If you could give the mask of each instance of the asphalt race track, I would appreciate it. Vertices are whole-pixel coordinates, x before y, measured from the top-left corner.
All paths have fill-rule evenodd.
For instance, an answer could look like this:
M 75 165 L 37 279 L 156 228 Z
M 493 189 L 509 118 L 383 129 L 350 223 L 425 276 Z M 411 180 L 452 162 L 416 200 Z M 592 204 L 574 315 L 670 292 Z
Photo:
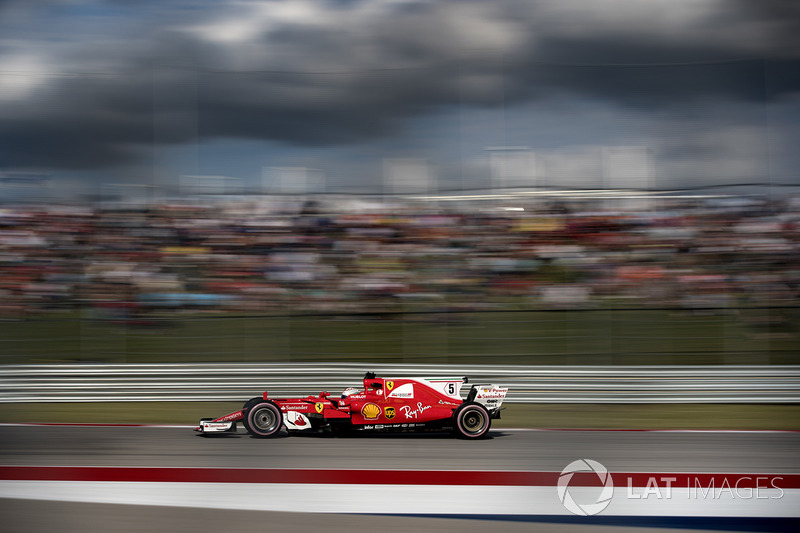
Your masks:
M 264 468 L 417 469 L 456 470 L 523 470 L 560 471 L 575 459 L 588 458 L 601 462 L 611 471 L 678 472 L 737 472 L 800 473 L 800 432 L 565 431 L 493 430 L 487 440 L 465 441 L 438 434 L 359 436 L 348 438 L 309 436 L 288 436 L 265 440 L 252 438 L 240 427 L 238 434 L 201 437 L 188 428 L 153 427 L 0 426 L 0 465 L 82 466 L 143 466 Z
M 466 441 L 443 435 L 386 435 L 343 438 L 312 436 L 281 437 L 267 440 L 251 438 L 241 427 L 238 434 L 201 437 L 188 428 L 165 427 L 0 426 L 0 466 L 43 466 L 200 467 L 281 469 L 560 471 L 575 459 L 590 458 L 603 464 L 612 472 L 653 472 L 800 473 L 800 432 L 562 431 L 494 430 L 486 440 Z M 196 530 L 279 531 L 304 531 L 321 528 L 327 531 L 350 531 L 361 526 L 371 528 L 377 523 L 395 530 L 444 531 L 482 531 L 501 528 L 506 531 L 613 531 L 617 528 L 597 525 L 576 528 L 576 524 L 503 522 L 410 516 L 320 515 L 258 511 L 242 511 L 54 501 L 17 500 L 0 498 L 0 515 L 5 518 L 0 531 L 49 531 L 56 527 L 66 533 L 92 531 L 192 531 Z M 316 488 L 300 506 L 313 504 L 317 498 L 342 497 Z M 658 530 L 649 528 L 624 528 L 629 532 Z

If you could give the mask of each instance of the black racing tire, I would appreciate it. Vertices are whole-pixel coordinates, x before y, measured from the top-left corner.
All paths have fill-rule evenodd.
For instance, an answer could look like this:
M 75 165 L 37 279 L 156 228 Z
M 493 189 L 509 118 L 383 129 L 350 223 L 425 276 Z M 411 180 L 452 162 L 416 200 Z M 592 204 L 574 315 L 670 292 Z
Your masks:
M 242 409 L 244 410 L 263 401 L 266 401 L 262 399 L 264 398 L 259 397 L 255 397 L 250 399 L 245 402 Z
M 248 432 L 255 437 L 266 438 L 275 436 L 281 429 L 283 422 L 283 418 L 280 408 L 275 404 L 269 401 L 262 401 L 246 409 L 244 413 L 244 418 Z
M 464 403 L 456 409 L 453 415 L 454 429 L 455 434 L 461 438 L 474 439 L 480 438 L 485 436 L 491 428 L 491 418 L 489 412 L 482 404 L 469 402 L 471 403 Z
M 247 419 L 247 411 L 253 406 L 264 401 L 262 397 L 254 397 L 244 403 L 242 410 L 244 417 L 241 421 L 244 427 L 248 433 L 252 433 L 248 424 Z

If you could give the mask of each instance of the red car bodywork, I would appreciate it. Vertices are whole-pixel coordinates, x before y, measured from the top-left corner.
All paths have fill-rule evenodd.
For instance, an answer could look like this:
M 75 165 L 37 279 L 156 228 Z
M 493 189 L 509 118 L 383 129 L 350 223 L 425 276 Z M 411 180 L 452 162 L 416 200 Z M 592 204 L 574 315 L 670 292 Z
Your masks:
M 460 397 L 461 385 L 468 380 L 456 379 L 429 380 L 418 378 L 380 378 L 368 372 L 363 381 L 363 388 L 345 397 L 333 397 L 327 392 L 303 398 L 269 398 L 266 391 L 261 398 L 250 399 L 240 410 L 216 419 L 203 419 L 196 430 L 204 434 L 235 430 L 238 421 L 254 436 L 267 437 L 274 435 L 284 426 L 290 433 L 312 429 L 325 430 L 341 433 L 353 430 L 414 431 L 434 429 L 455 429 L 456 433 L 466 437 L 478 437 L 486 434 L 493 418 L 499 418 L 500 406 L 508 390 L 494 385 L 473 385 L 466 400 Z

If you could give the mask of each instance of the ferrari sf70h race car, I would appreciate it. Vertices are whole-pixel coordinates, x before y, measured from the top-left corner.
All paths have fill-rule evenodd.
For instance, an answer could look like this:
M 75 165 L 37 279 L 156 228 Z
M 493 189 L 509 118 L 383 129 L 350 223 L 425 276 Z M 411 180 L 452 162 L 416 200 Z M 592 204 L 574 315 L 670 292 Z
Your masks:
M 369 371 L 363 379 L 363 389 L 347 388 L 338 399 L 326 392 L 303 398 L 269 398 L 267 392 L 246 402 L 242 409 L 216 419 L 204 418 L 195 430 L 205 435 L 223 432 L 235 432 L 239 421 L 253 437 L 269 438 L 277 435 L 283 426 L 290 434 L 302 431 L 330 432 L 337 435 L 344 435 L 356 431 L 408 432 L 413 431 L 448 430 L 463 438 L 479 438 L 485 436 L 491 427 L 491 420 L 499 418 L 502 403 L 509 389 L 492 384 L 472 385 L 465 400 L 460 395 L 462 386 L 468 379 L 379 378 Z

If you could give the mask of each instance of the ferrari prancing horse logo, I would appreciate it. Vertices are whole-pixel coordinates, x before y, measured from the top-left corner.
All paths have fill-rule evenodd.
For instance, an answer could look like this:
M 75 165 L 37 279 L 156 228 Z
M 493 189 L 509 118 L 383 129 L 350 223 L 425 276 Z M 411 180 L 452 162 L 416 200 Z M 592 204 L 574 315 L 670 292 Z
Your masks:
M 384 410 L 384 414 L 387 420 L 390 420 L 394 418 L 396 413 L 394 407 L 385 407 Z
M 394 382 L 392 381 L 386 381 L 386 387 L 387 391 L 391 391 L 392 390 L 394 386 Z
M 315 408 L 316 412 L 321 414 L 323 411 L 324 407 L 323 403 L 319 402 L 315 404 Z

